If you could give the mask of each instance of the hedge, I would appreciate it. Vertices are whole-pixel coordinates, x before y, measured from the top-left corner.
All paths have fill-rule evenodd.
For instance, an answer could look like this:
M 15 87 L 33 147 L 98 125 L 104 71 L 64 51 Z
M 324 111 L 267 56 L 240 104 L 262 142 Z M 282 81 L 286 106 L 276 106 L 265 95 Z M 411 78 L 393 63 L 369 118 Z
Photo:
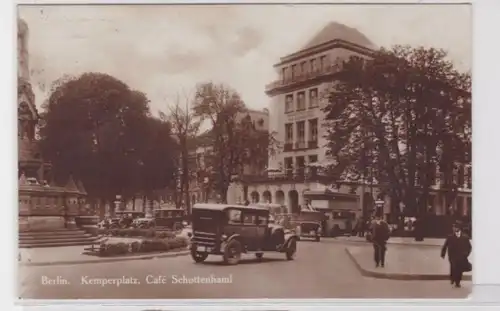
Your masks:
M 183 237 L 174 237 L 172 238 L 157 238 L 145 239 L 141 241 L 137 241 L 129 243 L 117 242 L 119 243 L 108 243 L 104 242 L 100 244 L 99 254 L 102 256 L 125 255 L 125 254 L 140 253 L 156 252 L 173 250 L 180 249 L 187 247 L 188 243 L 187 239 Z
M 156 238 L 154 237 L 161 238 L 172 238 L 176 236 L 175 232 L 170 231 L 166 231 L 162 230 L 162 231 L 151 229 L 143 229 L 131 228 L 129 229 L 99 229 L 98 232 L 101 235 L 121 237 L 137 237 Z

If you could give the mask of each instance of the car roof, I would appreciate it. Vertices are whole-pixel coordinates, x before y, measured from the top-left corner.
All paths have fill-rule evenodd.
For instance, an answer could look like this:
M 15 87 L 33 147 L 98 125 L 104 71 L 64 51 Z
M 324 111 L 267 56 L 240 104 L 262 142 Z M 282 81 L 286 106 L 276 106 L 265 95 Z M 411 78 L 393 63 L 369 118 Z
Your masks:
M 193 206 L 193 209 L 211 210 L 218 211 L 223 211 L 227 209 L 232 208 L 245 210 L 250 210 L 269 211 L 268 209 L 260 206 L 250 205 L 249 206 L 241 205 L 222 204 L 206 203 L 198 203 Z
M 266 207 L 282 207 L 283 205 L 275 203 L 251 203 L 250 206 L 264 207 L 268 208 Z

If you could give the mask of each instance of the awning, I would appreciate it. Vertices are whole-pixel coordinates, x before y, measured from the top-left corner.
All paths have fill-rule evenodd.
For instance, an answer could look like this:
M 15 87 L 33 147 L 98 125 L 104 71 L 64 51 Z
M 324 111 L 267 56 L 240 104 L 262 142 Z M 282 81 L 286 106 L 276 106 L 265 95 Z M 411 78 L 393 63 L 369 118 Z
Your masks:
M 304 197 L 304 198 L 314 200 L 335 200 L 350 201 L 354 201 L 358 200 L 359 196 L 355 194 L 344 193 L 336 192 L 331 191 L 331 190 L 326 189 L 324 190 L 308 190 L 303 193 Z

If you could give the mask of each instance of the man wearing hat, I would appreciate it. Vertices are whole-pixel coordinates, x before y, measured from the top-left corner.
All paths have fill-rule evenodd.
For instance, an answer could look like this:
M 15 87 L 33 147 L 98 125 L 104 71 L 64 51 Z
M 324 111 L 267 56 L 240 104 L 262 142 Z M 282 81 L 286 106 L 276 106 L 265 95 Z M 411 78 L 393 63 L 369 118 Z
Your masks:
M 387 242 L 390 236 L 390 230 L 388 224 L 378 215 L 376 215 L 372 224 L 372 233 L 371 240 L 373 245 L 374 251 L 374 258 L 376 267 L 385 267 L 385 256 L 387 249 Z
M 448 252 L 448 258 L 450 265 L 450 281 L 452 285 L 457 288 L 461 287 L 460 283 L 461 283 L 463 272 L 471 271 L 472 267 L 467 257 L 470 255 L 472 248 L 469 237 L 461 231 L 462 229 L 459 223 L 455 223 L 452 228 L 454 232 L 449 236 L 448 236 L 442 248 L 441 253 L 443 259 Z

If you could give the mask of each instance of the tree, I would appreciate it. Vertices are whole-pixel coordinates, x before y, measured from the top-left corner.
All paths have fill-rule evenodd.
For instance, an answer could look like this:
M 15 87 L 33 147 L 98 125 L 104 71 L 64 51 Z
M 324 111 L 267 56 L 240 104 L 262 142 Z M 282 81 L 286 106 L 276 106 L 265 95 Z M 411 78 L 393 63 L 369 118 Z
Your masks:
M 435 49 L 415 48 L 397 46 L 391 50 L 381 50 L 376 52 L 371 59 L 352 58 L 345 62 L 336 82 L 332 86 L 329 96 L 329 105 L 325 108 L 329 143 L 329 152 L 337 162 L 338 177 L 365 182 L 367 177 L 375 179 L 379 183 L 388 185 L 387 190 L 397 208 L 399 202 L 404 202 L 410 213 L 421 215 L 425 212 L 430 188 L 435 178 L 435 169 L 438 164 L 441 170 L 450 180 L 444 184 L 448 189 L 456 188 L 457 184 L 450 181 L 454 164 L 466 161 L 463 155 L 470 154 L 470 76 L 457 71 L 447 59 L 444 51 Z
M 257 130 L 247 115 L 248 109 L 238 93 L 230 87 L 222 84 L 206 83 L 198 85 L 193 108 L 194 114 L 204 120 L 209 120 L 211 127 L 211 133 L 213 140 L 213 147 L 211 156 L 212 178 L 211 182 L 223 201 L 227 202 L 227 192 L 233 176 L 240 174 L 245 166 L 262 164 L 263 161 L 267 162 L 268 153 L 273 151 L 272 147 L 276 141 L 271 133 Z
M 160 116 L 162 120 L 169 121 L 172 126 L 172 131 L 178 142 L 180 154 L 180 164 L 181 170 L 180 177 L 181 191 L 184 195 L 184 199 L 187 207 L 191 206 L 189 191 L 189 185 L 191 177 L 191 171 L 189 165 L 189 149 L 188 142 L 197 136 L 201 123 L 200 119 L 194 115 L 190 108 L 191 101 L 188 96 L 185 96 L 185 102 L 182 108 L 179 96 L 178 95 L 176 101 L 173 107 L 170 107 L 170 114 L 168 115 L 161 112 Z
M 82 180 L 89 195 L 105 201 L 112 201 L 116 195 L 130 196 L 141 190 L 148 190 L 163 184 L 170 170 L 171 154 L 165 145 L 170 144 L 169 127 L 162 122 L 151 117 L 147 98 L 143 93 L 132 90 L 123 82 L 109 75 L 98 73 L 86 73 L 78 77 L 66 78 L 55 86 L 48 100 L 44 115 L 45 121 L 40 133 L 43 156 L 52 163 L 56 181 L 64 180 L 70 175 Z

